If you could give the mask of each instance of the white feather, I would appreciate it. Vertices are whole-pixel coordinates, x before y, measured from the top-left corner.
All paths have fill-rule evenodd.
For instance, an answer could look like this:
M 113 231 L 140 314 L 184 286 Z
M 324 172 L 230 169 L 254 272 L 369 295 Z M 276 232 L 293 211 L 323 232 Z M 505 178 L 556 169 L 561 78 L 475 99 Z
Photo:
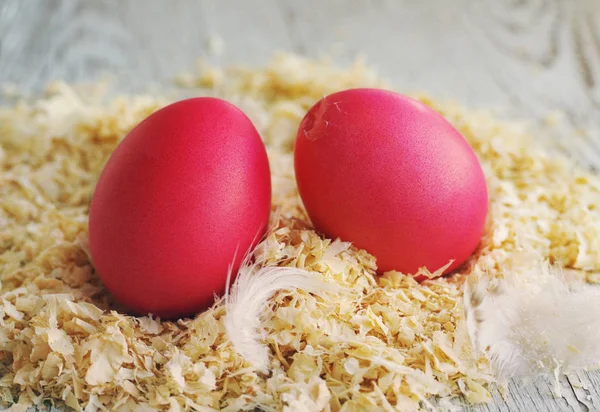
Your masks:
M 245 358 L 247 362 L 258 370 L 266 371 L 269 363 L 269 351 L 267 345 L 262 342 L 261 324 L 268 314 L 267 309 L 271 298 L 277 291 L 299 289 L 324 297 L 326 293 L 331 292 L 342 291 L 339 286 L 327 282 L 321 274 L 291 267 L 262 266 L 260 262 L 252 263 L 250 254 L 244 260 L 238 272 L 235 282 L 225 296 L 226 313 L 224 323 L 227 334 L 235 350 Z M 229 286 L 231 275 L 231 268 L 227 281 Z
M 524 376 L 551 373 L 558 377 L 558 373 L 599 365 L 600 361 L 600 289 L 591 285 L 569 284 L 561 272 L 545 264 L 526 273 L 512 274 L 502 279 L 492 279 L 486 275 L 471 278 L 465 285 L 464 300 L 468 329 L 474 350 L 484 352 L 500 378 L 506 379 L 516 375 Z

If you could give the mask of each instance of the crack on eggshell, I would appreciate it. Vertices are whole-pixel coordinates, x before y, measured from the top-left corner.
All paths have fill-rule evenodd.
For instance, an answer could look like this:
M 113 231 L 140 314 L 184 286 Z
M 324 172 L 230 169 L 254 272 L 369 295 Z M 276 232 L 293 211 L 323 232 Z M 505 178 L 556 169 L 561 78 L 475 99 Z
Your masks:
M 326 136 L 326 130 L 330 123 L 329 121 L 324 119 L 326 113 L 330 105 L 325 96 L 310 109 L 303 121 L 301 127 L 306 138 L 311 141 L 315 141 Z M 339 109 L 337 105 L 340 102 L 332 103 Z

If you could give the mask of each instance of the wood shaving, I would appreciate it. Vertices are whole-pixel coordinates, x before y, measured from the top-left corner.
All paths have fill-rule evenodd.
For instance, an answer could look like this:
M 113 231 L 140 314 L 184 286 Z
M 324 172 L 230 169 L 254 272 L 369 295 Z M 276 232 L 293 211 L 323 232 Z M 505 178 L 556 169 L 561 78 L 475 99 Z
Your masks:
M 87 245 L 88 206 L 98 174 L 113 149 L 135 124 L 169 101 L 149 96 L 119 97 L 106 104 L 64 83 L 51 84 L 46 95 L 33 101 L 22 100 L 0 111 L 0 283 L 0 400 L 5 406 L 26 407 L 46 399 L 61 400 L 74 410 L 164 410 L 233 411 L 252 409 L 295 411 L 418 410 L 431 407 L 434 397 L 446 400 L 462 395 L 469 402 L 489 402 L 492 379 L 486 359 L 474 359 L 466 329 L 461 287 L 466 274 L 486 271 L 500 277 L 506 269 L 517 273 L 546 261 L 568 269 L 590 282 L 600 282 L 600 180 L 564 156 L 544 151 L 523 125 L 501 121 L 487 113 L 467 110 L 459 105 L 416 96 L 450 120 L 470 142 L 481 161 L 490 188 L 490 217 L 482 246 L 456 276 L 419 283 L 395 271 L 377 277 L 375 258 L 345 242 L 323 238 L 313 231 L 299 198 L 294 181 L 291 150 L 296 129 L 306 110 L 325 94 L 352 87 L 390 87 L 360 62 L 345 70 L 328 63 L 281 53 L 262 69 L 229 68 L 224 71 L 202 65 L 199 72 L 179 80 L 195 94 L 223 96 L 242 108 L 251 117 L 267 144 L 272 167 L 274 198 L 273 229 L 256 252 L 267 263 L 316 271 L 351 291 L 334 302 L 301 291 L 281 292 L 275 295 L 265 324 L 265 339 L 274 358 L 268 375 L 255 371 L 232 349 L 223 324 L 225 309 L 222 300 L 195 318 L 166 323 L 154 318 L 127 316 L 116 306 L 94 272 Z

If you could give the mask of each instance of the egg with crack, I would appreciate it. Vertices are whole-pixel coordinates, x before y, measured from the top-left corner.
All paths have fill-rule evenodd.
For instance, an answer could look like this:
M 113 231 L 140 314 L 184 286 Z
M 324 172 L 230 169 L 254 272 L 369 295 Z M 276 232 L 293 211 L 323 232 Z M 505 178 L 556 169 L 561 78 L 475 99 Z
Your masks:
M 374 255 L 380 272 L 395 270 L 414 275 L 422 266 L 433 272 L 448 265 L 440 274 L 450 272 L 466 261 L 477 247 L 485 225 L 488 207 L 488 193 L 483 171 L 474 152 L 462 135 L 440 115 L 422 103 L 400 94 L 380 89 L 350 89 L 325 96 L 310 109 L 300 124 L 295 143 L 294 154 L 295 171 L 300 196 L 314 226 L 328 237 L 349 241 Z

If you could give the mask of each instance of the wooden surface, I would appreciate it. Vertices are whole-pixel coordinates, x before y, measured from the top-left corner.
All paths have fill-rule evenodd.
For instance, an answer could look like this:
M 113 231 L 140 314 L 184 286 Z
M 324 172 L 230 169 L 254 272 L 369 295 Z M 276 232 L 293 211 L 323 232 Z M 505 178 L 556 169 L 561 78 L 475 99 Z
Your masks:
M 600 168 L 600 0 L 388 0 L 353 1 L 335 0 L 285 1 L 267 0 L 225 1 L 197 0 L 145 1 L 141 0 L 101 1 L 67 0 L 0 0 L 0 83 L 13 83 L 24 89 L 40 91 L 49 80 L 86 81 L 108 74 L 118 79 L 123 89 L 131 92 L 169 81 L 182 70 L 193 66 L 196 59 L 206 54 L 206 41 L 214 34 L 225 40 L 225 54 L 219 58 L 207 56 L 215 62 L 261 65 L 277 50 L 288 50 L 310 55 L 331 54 L 342 64 L 354 59 L 358 51 L 397 87 L 409 91 L 425 91 L 437 97 L 456 99 L 474 107 L 499 107 L 509 116 L 541 122 L 548 115 L 557 110 L 564 113 L 567 127 L 560 132 L 549 133 L 548 138 L 562 141 L 564 147 L 585 164 Z M 547 378 L 528 383 L 513 382 L 506 400 L 495 394 L 495 404 L 465 408 L 476 411 L 600 411 L 600 373 L 581 373 L 560 379 L 560 396 L 556 396 L 553 382 Z M 578 128 L 587 132 L 573 133 Z

